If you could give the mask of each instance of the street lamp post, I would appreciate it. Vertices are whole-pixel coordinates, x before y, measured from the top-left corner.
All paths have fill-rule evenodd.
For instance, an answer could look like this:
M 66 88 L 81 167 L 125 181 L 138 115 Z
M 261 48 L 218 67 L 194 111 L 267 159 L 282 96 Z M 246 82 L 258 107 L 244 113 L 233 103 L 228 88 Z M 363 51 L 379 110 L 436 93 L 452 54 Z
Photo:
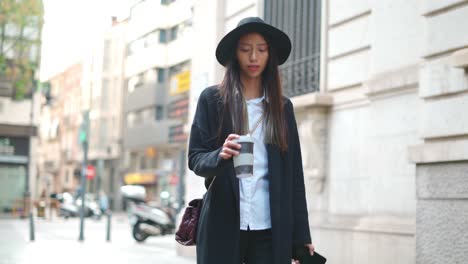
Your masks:
M 82 145 L 83 149 L 83 160 L 81 174 L 81 199 L 80 222 L 80 226 L 79 241 L 84 241 L 84 229 L 85 205 L 86 183 L 87 178 L 86 176 L 87 172 L 88 154 L 88 144 L 89 122 L 89 111 L 84 111 L 83 116 L 83 120 L 82 124 L 80 128 L 79 136 L 79 140 Z
M 28 131 L 29 136 L 28 143 L 28 159 L 26 165 L 26 180 L 24 198 L 24 208 L 23 213 L 25 217 L 27 212 L 28 212 L 30 236 L 30 241 L 35 241 L 33 214 L 32 210 L 30 186 L 30 168 L 32 163 L 31 158 L 32 138 L 34 133 L 33 129 L 34 121 L 34 89 L 33 89 L 31 97 L 30 120 Z

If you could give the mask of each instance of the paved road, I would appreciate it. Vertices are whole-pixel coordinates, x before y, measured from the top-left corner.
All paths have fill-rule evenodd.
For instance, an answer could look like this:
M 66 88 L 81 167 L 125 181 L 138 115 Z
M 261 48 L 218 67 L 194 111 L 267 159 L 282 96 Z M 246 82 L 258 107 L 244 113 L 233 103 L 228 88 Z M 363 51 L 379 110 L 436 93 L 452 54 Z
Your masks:
M 0 219 L 0 264 L 31 264 L 35 263 L 62 264 L 122 263 L 155 264 L 195 264 L 195 259 L 176 256 L 174 236 L 150 237 L 143 243 L 136 243 L 131 236 L 130 227 L 125 215 L 113 216 L 111 242 L 106 242 L 106 219 L 99 220 L 86 219 L 85 226 L 85 242 L 79 242 L 79 219 L 72 219 L 66 220 L 62 219 L 46 220 L 36 219 L 35 224 L 35 242 L 29 242 L 29 224 L 27 220 L 11 219 Z

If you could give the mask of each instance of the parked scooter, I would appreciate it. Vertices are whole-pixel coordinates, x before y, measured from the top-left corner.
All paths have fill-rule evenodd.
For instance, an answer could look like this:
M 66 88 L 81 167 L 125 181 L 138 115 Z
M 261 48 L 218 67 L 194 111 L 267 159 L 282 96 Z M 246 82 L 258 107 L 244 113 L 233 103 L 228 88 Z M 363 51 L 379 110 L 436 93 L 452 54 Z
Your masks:
M 70 217 L 75 217 L 79 215 L 79 209 L 77 205 L 75 204 L 73 196 L 70 193 L 67 192 L 60 194 L 58 194 L 57 197 L 60 202 L 59 213 L 59 215 L 67 219 Z
M 132 234 L 134 239 L 139 242 L 143 242 L 150 236 L 156 236 L 169 234 L 175 232 L 175 216 L 162 208 L 154 206 L 150 206 L 144 199 L 146 195 L 144 187 L 140 186 L 132 186 L 129 185 L 120 187 L 123 197 L 127 199 L 129 206 L 130 223 L 132 226 Z
M 60 200 L 59 214 L 65 218 L 74 217 L 80 217 L 81 201 L 81 197 L 75 199 L 69 192 L 65 192 L 60 194 L 56 194 L 54 198 Z M 86 194 L 85 213 L 85 217 L 94 217 L 98 218 L 102 215 L 98 205 L 91 194 Z
M 92 217 L 98 219 L 100 219 L 102 213 L 98 204 L 96 200 L 92 194 L 86 194 L 85 203 L 85 217 Z M 75 203 L 80 210 L 81 207 L 81 197 L 80 197 L 75 200 Z

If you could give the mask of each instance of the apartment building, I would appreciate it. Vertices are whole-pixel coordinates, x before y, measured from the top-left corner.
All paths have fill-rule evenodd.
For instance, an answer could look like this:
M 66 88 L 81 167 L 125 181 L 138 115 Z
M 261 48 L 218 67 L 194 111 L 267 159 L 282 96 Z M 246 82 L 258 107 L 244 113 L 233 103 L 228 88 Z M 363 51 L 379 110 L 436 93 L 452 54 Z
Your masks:
M 43 87 L 43 96 L 40 107 L 39 146 L 37 167 L 38 171 L 38 178 L 36 189 L 40 194 L 44 193 L 48 196 L 53 193 L 58 193 L 66 191 L 70 192 L 74 192 L 79 184 L 80 180 L 81 165 L 83 153 L 78 140 L 79 128 L 81 124 L 81 97 L 82 65 L 78 63 L 69 67 L 62 72 L 50 78 L 48 83 Z
M 38 78 L 41 44 L 40 40 L 43 21 L 43 11 L 42 0 L 28 2 L 30 9 L 25 13 L 25 3 L 17 1 L 13 3 L 2 5 L 2 18 L 0 22 L 0 216 L 18 216 L 25 217 L 29 212 L 30 199 L 35 197 L 36 170 L 35 165 L 37 157 L 35 153 L 37 149 L 38 102 L 39 97 L 35 92 L 39 85 Z
M 191 60 L 193 36 L 192 23 L 192 13 L 193 1 L 140 1 L 132 7 L 129 21 L 128 40 L 125 67 L 126 90 L 124 104 L 125 123 L 123 140 L 125 172 L 123 179 L 125 184 L 137 184 L 145 186 L 148 194 L 148 199 L 163 202 L 181 202 L 185 174 L 188 107 L 192 65 Z
M 118 210 L 122 208 L 120 189 L 122 183 L 121 178 L 123 167 L 121 163 L 123 128 L 122 122 L 123 118 L 124 86 L 124 69 L 128 24 L 128 18 L 118 19 L 112 16 L 110 26 L 95 40 L 92 50 L 84 57 L 83 66 L 83 75 L 81 112 L 89 111 L 89 132 L 88 164 L 94 166 L 96 170 L 96 177 L 87 182 L 87 191 L 97 196 L 101 190 L 108 196 L 111 209 Z

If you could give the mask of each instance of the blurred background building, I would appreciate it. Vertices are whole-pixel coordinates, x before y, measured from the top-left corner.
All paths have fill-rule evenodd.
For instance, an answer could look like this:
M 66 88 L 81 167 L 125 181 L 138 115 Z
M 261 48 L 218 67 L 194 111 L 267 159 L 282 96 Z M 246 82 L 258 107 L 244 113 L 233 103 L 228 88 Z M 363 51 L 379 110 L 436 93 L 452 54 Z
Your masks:
M 121 208 L 120 186 L 123 184 L 120 178 L 122 149 L 124 84 L 124 68 L 127 36 L 128 18 L 119 19 L 112 17 L 110 27 L 103 32 L 102 36 L 94 41 L 95 44 L 89 53 L 85 56 L 83 64 L 84 72 L 83 78 L 82 112 L 89 111 L 90 122 L 89 127 L 89 146 L 88 163 L 96 168 L 96 177 L 88 181 L 88 191 L 97 195 L 101 189 L 109 196 L 110 208 L 115 209 Z
M 36 188 L 40 194 L 45 193 L 47 197 L 51 194 L 75 190 L 79 184 L 82 158 L 82 151 L 78 141 L 78 133 L 81 122 L 81 98 L 82 64 L 76 64 L 71 66 L 63 72 L 53 77 L 43 87 L 42 91 L 45 96 L 41 102 L 40 118 L 38 162 L 38 179 Z
M 124 107 L 124 161 L 126 172 L 124 179 L 125 184 L 140 184 L 146 187 L 149 199 L 159 201 L 161 197 L 177 202 L 181 202 L 183 198 L 183 179 L 186 165 L 187 122 L 191 73 L 191 57 L 194 51 L 190 46 L 193 41 L 192 24 L 192 15 L 193 1 L 141 1 L 131 7 L 128 34 L 128 42 L 124 75 L 126 84 Z
M 38 78 L 41 43 L 41 33 L 43 21 L 43 10 L 42 1 L 38 0 L 18 1 L 7 1 L 0 1 L 0 133 L 0 214 L 25 216 L 29 209 L 28 204 L 29 197 L 36 194 L 34 188 L 29 188 L 35 185 L 36 175 L 35 165 L 37 158 L 37 141 L 35 137 L 37 132 L 38 115 L 33 113 L 38 113 L 38 97 L 33 95 L 38 86 Z
M 83 61 L 71 66 L 63 72 L 49 79 L 42 88 L 43 102 L 41 109 L 41 140 L 39 168 L 40 172 L 37 190 L 46 191 L 47 196 L 54 193 L 69 192 L 73 194 L 79 193 L 83 158 L 83 148 L 80 142 L 80 128 L 84 121 L 84 113 L 89 111 L 89 132 L 87 136 L 89 142 L 88 159 L 88 164 L 94 166 L 96 171 L 96 176 L 87 180 L 87 191 L 97 197 L 100 190 L 107 194 L 111 208 L 121 208 L 120 186 L 123 184 L 119 177 L 120 162 L 122 145 L 122 119 L 123 69 L 126 46 L 125 39 L 127 20 L 118 21 L 113 16 L 111 26 L 98 38 L 93 40 L 93 48 L 83 57 Z

